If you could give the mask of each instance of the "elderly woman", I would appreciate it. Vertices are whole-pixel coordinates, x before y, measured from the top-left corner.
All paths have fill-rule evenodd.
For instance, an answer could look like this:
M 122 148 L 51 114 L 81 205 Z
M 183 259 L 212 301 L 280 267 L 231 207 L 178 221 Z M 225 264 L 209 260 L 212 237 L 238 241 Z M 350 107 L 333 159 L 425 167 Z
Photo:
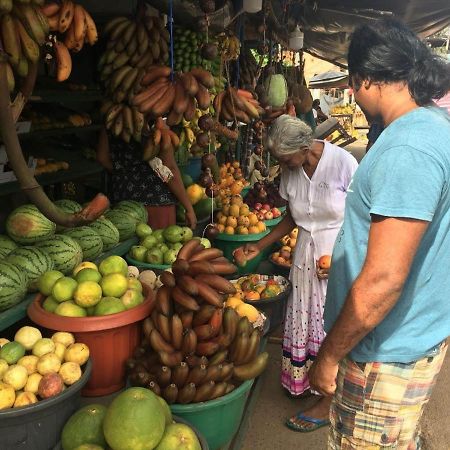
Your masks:
M 322 319 L 327 285 L 327 270 L 319 269 L 317 262 L 322 255 L 332 255 L 332 249 L 343 220 L 346 194 L 358 162 L 344 149 L 325 141 L 314 140 L 311 129 L 299 119 L 283 114 L 274 123 L 269 131 L 267 142 L 267 148 L 283 167 L 279 193 L 288 203 L 287 213 L 283 220 L 265 237 L 256 244 L 247 244 L 243 249 L 247 259 L 252 259 L 266 247 L 272 244 L 288 233 L 295 227 L 299 227 L 299 232 L 290 274 L 293 290 L 288 301 L 284 329 L 281 382 L 283 387 L 293 396 L 299 396 L 309 390 L 308 370 L 314 359 L 325 336 Z M 313 407 L 288 419 L 285 424 L 293 430 L 302 432 L 311 431 L 327 424 L 331 398 L 321 398 Z

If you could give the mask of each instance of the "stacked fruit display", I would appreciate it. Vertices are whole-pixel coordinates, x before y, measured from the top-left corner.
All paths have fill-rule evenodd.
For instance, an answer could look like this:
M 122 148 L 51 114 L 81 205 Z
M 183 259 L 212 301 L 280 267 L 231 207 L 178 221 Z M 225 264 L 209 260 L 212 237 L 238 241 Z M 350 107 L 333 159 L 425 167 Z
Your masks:
M 82 376 L 82 366 L 89 360 L 89 349 L 84 343 L 76 343 L 73 334 L 65 332 L 57 332 L 50 338 L 43 338 L 39 329 L 32 327 L 26 326 L 19 329 L 11 342 L 4 338 L 0 339 L 0 410 L 26 406 L 58 395 L 66 388 L 77 382 Z
M 267 353 L 259 353 L 261 330 L 254 327 L 247 317 L 240 317 L 233 308 L 223 308 L 226 296 L 235 292 L 234 285 L 220 275 L 233 274 L 238 269 L 226 260 L 219 249 L 206 249 L 196 241 L 191 241 L 183 246 L 173 267 L 173 274 L 164 271 L 161 278 L 163 285 L 158 291 L 156 297 L 156 309 L 151 316 L 144 321 L 144 340 L 135 352 L 135 358 L 127 362 L 131 382 L 135 385 L 147 387 L 163 397 L 169 403 L 185 403 L 200 402 L 220 397 L 232 391 L 237 383 L 259 376 L 266 367 L 268 357 Z
M 144 302 L 144 297 L 142 284 L 135 276 L 134 270 L 130 273 L 134 276 L 129 276 L 129 267 L 124 259 L 114 255 L 104 259 L 98 267 L 92 262 L 83 262 L 74 269 L 72 276 L 67 276 L 56 270 L 48 271 L 41 275 L 38 281 L 39 292 L 46 297 L 42 304 L 43 309 L 51 313 L 62 316 L 71 317 L 101 316 L 123 312 L 139 305 Z
M 171 411 L 165 400 L 146 389 L 135 387 L 127 389 L 116 397 L 109 406 L 98 404 L 87 405 L 80 409 L 70 417 L 62 432 L 61 443 L 63 450 L 99 450 L 107 447 L 113 450 L 133 449 L 160 450 L 201 450 L 200 442 L 195 432 L 186 424 L 173 422 Z
M 223 202 L 227 197 L 231 197 L 233 195 L 240 195 L 244 187 L 248 186 L 248 181 L 243 177 L 242 170 L 238 161 L 231 161 L 233 162 L 228 162 L 222 165 L 219 170 L 219 181 L 217 187 L 219 191 L 219 196 Z
M 60 3 L 52 2 L 42 6 L 41 12 L 46 18 L 48 22 L 48 30 L 56 35 L 52 42 L 56 60 L 56 76 L 58 81 L 64 81 L 70 76 L 72 68 L 72 60 L 69 51 L 76 53 L 80 51 L 86 42 L 92 46 L 97 42 L 98 38 L 97 28 L 93 19 L 83 6 L 76 4 L 70 0 Z M 35 2 L 41 4 L 44 2 Z
M 277 264 L 286 267 L 291 267 L 292 263 L 292 259 L 297 241 L 298 232 L 298 228 L 294 228 L 288 235 L 286 235 L 280 240 L 281 248 L 275 252 L 271 256 L 271 260 Z
M 216 214 L 216 227 L 220 233 L 245 235 L 250 234 L 257 234 L 266 231 L 266 224 L 261 220 L 259 220 L 256 214 L 251 212 L 249 206 L 243 202 L 241 195 L 233 195 L 222 200 L 222 210 Z
M 131 248 L 128 256 L 133 260 L 147 263 L 153 265 L 171 265 L 176 259 L 178 254 L 184 243 L 188 242 L 193 239 L 199 240 L 193 236 L 193 231 L 188 227 L 183 227 L 176 225 L 172 225 L 164 229 L 154 230 L 147 226 L 146 229 L 138 230 L 141 240 L 139 244 Z M 205 246 L 210 247 L 211 245 L 207 239 L 202 238 L 201 243 Z
M 266 221 L 276 219 L 281 217 L 282 215 L 281 211 L 277 208 L 276 207 L 272 207 L 268 204 L 255 203 L 254 210 L 259 220 L 263 220 Z
M 282 207 L 286 205 L 286 201 L 281 197 L 279 193 L 279 188 L 272 182 L 259 182 L 255 183 L 253 187 L 249 191 L 245 197 L 245 200 L 249 205 L 252 209 L 258 210 L 265 209 L 268 211 L 274 208 L 278 208 Z M 264 204 L 264 208 L 259 206 Z

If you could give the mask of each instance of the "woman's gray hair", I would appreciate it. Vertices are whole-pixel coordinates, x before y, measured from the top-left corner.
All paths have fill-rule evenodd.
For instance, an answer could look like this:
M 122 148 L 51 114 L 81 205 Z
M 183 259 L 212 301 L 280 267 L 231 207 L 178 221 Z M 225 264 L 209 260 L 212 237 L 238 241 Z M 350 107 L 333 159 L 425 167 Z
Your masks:
M 308 125 L 298 118 L 284 114 L 277 118 L 270 128 L 269 131 L 266 143 L 268 150 L 275 156 L 291 155 L 299 152 L 301 147 L 306 147 L 310 148 L 313 142 L 313 131 Z

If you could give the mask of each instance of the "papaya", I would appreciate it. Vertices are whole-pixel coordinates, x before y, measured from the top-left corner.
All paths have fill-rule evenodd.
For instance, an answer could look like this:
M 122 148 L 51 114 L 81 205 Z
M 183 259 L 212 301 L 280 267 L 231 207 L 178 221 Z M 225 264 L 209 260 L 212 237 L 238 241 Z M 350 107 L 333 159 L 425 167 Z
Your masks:
M 202 199 L 197 203 L 194 206 L 194 210 L 198 219 L 203 219 L 207 217 L 211 216 L 214 206 L 214 200 L 215 199 L 207 197 L 209 198 Z
M 106 448 L 106 441 L 103 435 L 102 425 L 107 409 L 104 405 L 98 404 L 90 404 L 80 409 L 71 416 L 63 429 L 61 437 L 61 442 L 63 450 L 74 450 L 84 444 L 93 444 L 102 448 Z

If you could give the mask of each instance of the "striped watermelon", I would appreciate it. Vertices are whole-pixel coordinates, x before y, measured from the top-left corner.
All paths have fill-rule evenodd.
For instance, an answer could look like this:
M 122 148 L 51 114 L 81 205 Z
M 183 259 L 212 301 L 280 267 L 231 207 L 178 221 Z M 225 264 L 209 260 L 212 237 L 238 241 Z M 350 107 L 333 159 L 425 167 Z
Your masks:
M 148 214 L 147 210 L 143 204 L 139 202 L 131 200 L 125 200 L 120 202 L 114 207 L 114 211 L 122 211 L 136 218 L 138 221 L 147 223 L 148 219 Z
M 103 217 L 102 217 L 88 225 L 98 233 L 101 238 L 103 242 L 103 251 L 107 251 L 115 246 L 119 243 L 119 232 L 116 226 L 109 220 Z
M 129 239 L 135 235 L 135 232 L 137 223 L 137 219 L 129 214 L 122 211 L 117 210 L 113 210 L 106 213 L 105 216 L 108 219 L 116 226 L 119 232 L 120 241 L 122 241 Z
M 8 235 L 16 242 L 22 244 L 32 244 L 47 239 L 52 236 L 55 232 L 56 225 L 48 219 L 39 211 L 37 207 L 31 204 L 26 204 L 14 210 L 8 217 L 6 221 L 6 230 Z
M 5 257 L 12 251 L 17 248 L 17 245 L 12 239 L 5 235 L 0 235 L 0 258 L 4 258 Z
M 54 262 L 54 269 L 62 272 L 66 274 L 72 273 L 73 269 L 82 262 L 82 258 L 83 254 L 80 246 L 76 240 L 69 236 L 57 234 L 50 239 L 36 243 L 36 247 L 47 252 Z
M 24 272 L 14 265 L 6 262 L 0 262 L 0 311 L 8 309 L 23 300 L 27 291 L 27 278 Z
M 66 230 L 63 234 L 71 237 L 76 240 L 82 249 L 83 253 L 83 261 L 92 261 L 96 258 L 102 253 L 103 249 L 103 243 L 102 239 L 98 233 L 94 229 L 87 226 L 83 226 L 79 227 Z
M 67 199 L 62 199 L 54 202 L 55 205 L 64 212 L 68 214 L 73 214 L 78 212 L 82 210 L 82 206 L 80 204 L 75 201 Z M 63 230 L 68 229 L 67 228 L 60 225 L 56 225 L 56 232 L 59 232 Z
M 52 258 L 44 251 L 38 248 L 28 246 L 30 247 L 20 247 L 10 253 L 6 259 L 6 262 L 13 264 L 26 274 L 28 281 L 28 291 L 37 291 L 37 278 L 45 272 L 53 269 L 54 265 Z

